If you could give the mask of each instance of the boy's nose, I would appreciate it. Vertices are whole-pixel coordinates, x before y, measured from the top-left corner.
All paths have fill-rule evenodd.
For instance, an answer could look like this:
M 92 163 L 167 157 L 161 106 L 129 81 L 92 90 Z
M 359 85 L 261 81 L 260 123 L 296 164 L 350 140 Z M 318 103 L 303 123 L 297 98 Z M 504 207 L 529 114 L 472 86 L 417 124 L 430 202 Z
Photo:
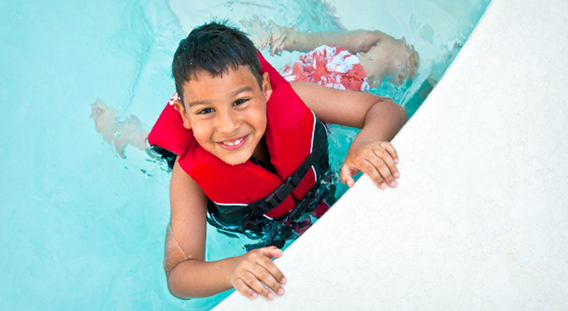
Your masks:
M 219 132 L 221 132 L 227 134 L 231 134 L 235 132 L 239 127 L 238 116 L 233 112 L 230 110 L 220 114 L 218 125 Z

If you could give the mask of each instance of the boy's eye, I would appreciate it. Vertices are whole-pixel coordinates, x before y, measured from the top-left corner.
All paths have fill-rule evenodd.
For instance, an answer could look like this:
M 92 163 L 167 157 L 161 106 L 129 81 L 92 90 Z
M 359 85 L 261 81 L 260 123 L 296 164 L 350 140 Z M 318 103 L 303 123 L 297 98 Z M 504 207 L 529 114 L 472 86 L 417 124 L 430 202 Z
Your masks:
M 250 99 L 240 99 L 236 101 L 235 101 L 234 105 L 240 105 L 248 101 Z
M 197 112 L 197 114 L 207 114 L 213 112 L 213 109 L 209 108 L 205 108 Z

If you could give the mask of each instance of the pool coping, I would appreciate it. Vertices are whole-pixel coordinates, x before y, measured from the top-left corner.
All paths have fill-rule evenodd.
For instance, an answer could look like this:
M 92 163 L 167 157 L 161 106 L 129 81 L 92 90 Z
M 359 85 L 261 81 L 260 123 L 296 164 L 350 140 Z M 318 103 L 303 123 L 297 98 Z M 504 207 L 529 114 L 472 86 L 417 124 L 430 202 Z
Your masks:
M 331 310 L 456 309 L 568 309 L 568 300 L 564 297 L 568 280 L 568 192 L 566 188 L 568 184 L 568 110 L 563 103 L 568 96 L 564 75 L 568 70 L 568 63 L 561 51 L 568 51 L 568 28 L 563 23 L 568 17 L 568 3 L 552 0 L 545 4 L 528 1 L 493 0 L 460 53 L 419 110 L 393 141 L 401 159 L 399 167 L 402 175 L 397 188 L 380 191 L 366 175 L 335 204 L 333 208 L 275 262 L 287 276 L 286 294 L 271 301 L 262 299 L 250 300 L 235 292 L 213 310 L 270 310 L 313 309 Z

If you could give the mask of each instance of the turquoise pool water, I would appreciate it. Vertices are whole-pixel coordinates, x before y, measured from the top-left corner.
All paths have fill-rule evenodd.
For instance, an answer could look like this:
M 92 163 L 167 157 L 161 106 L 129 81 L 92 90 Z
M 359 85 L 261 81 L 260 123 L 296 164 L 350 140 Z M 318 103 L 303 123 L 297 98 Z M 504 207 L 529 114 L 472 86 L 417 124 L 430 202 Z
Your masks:
M 124 117 L 135 114 L 149 129 L 174 90 L 170 69 L 172 55 L 179 41 L 192 28 L 207 21 L 213 16 L 237 20 L 255 15 L 282 25 L 296 25 L 302 31 L 334 30 L 338 28 L 337 20 L 348 29 L 379 29 L 414 44 L 422 59 L 421 73 L 415 81 L 401 87 L 385 84 L 372 92 L 393 97 L 413 112 L 443 72 L 471 31 L 487 5 L 488 0 L 452 1 L 448 0 L 398 1 L 360 1 L 356 8 L 350 1 L 329 1 L 336 9 L 332 16 L 328 5 L 312 0 L 276 0 L 268 5 L 261 1 L 109 1 L 83 2 L 52 0 L 53 1 L 0 2 L 0 152 L 0 192 L 2 199 L 0 223 L 1 254 L 0 259 L 0 304 L 2 310 L 155 310 L 170 309 L 194 310 L 209 309 L 230 293 L 224 293 L 210 298 L 182 301 L 172 297 L 167 290 L 162 264 L 165 229 L 169 219 L 168 174 L 163 164 L 149 161 L 145 153 L 132 148 L 126 150 L 127 159 L 120 158 L 95 130 L 91 115 L 91 105 L 98 97 Z M 216 259 L 241 254 L 243 241 L 229 239 L 210 230 L 208 234 L 208 258 Z M 346 150 L 344 146 L 354 135 L 353 129 L 335 127 L 331 141 L 333 153 L 332 162 L 339 164 Z M 297 53 L 285 53 L 269 60 L 278 68 L 297 57 Z

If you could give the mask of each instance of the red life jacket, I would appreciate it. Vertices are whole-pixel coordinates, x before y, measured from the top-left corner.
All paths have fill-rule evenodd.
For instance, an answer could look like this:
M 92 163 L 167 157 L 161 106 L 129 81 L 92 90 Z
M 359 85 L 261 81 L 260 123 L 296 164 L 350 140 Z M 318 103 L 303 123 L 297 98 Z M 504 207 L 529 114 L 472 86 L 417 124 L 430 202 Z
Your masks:
M 179 163 L 182 168 L 201 188 L 209 199 L 219 206 L 247 206 L 271 194 L 275 189 L 284 184 L 286 179 L 292 175 L 311 153 L 314 143 L 314 132 L 318 121 L 313 113 L 303 102 L 290 85 L 259 53 L 262 72 L 268 72 L 273 92 L 267 104 L 267 125 L 265 136 L 271 162 L 278 174 L 275 174 L 260 166 L 249 161 L 238 165 L 229 165 L 202 148 L 196 141 L 191 130 L 184 129 L 182 118 L 171 102 L 165 108 L 148 136 L 149 144 L 168 150 L 179 156 Z M 278 218 L 291 211 L 313 186 L 317 178 L 316 170 L 312 166 L 292 193 L 282 200 L 279 205 L 265 214 L 270 218 Z

